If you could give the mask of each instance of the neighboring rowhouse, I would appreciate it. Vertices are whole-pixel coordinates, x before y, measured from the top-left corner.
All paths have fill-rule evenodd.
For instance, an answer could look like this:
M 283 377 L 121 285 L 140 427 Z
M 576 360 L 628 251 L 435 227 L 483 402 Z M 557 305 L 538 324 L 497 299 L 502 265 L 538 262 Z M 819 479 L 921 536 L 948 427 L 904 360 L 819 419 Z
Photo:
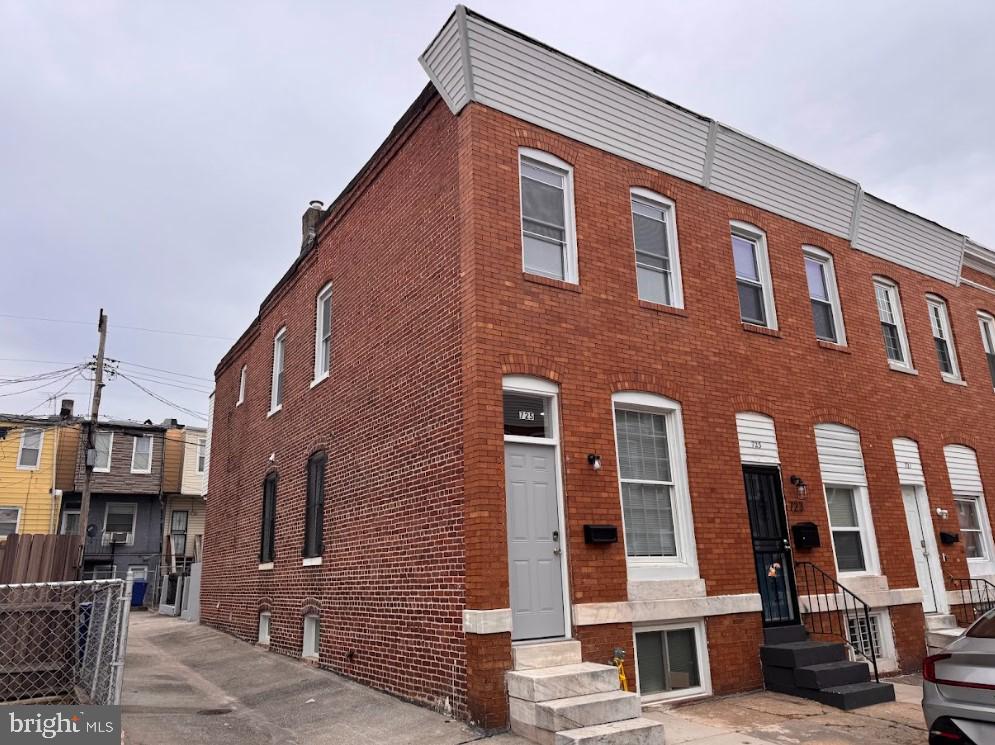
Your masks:
M 72 465 L 78 441 L 78 430 L 73 427 L 67 418 L 71 413 L 72 402 L 68 402 L 67 417 L 0 414 L 0 542 L 10 533 L 58 533 L 61 489 L 72 489 L 73 480 Z M 63 463 L 69 468 L 59 468 Z
M 164 483 L 165 501 L 162 542 L 162 573 L 188 573 L 192 563 L 201 559 L 206 508 L 204 494 L 207 453 L 207 429 L 175 426 L 166 432 L 167 462 L 173 464 L 173 473 L 167 473 Z
M 540 725 L 532 667 L 576 660 L 604 664 L 621 648 L 628 677 L 645 699 L 667 700 L 757 688 L 763 684 L 762 646 L 769 688 L 793 689 L 795 658 L 774 643 L 805 634 L 810 603 L 859 597 L 836 629 L 885 669 L 914 670 L 923 656 L 926 627 L 949 623 L 963 584 L 995 576 L 991 499 L 995 484 L 995 254 L 969 239 L 863 192 L 860 186 L 639 89 L 459 7 L 421 59 L 432 80 L 367 164 L 328 209 L 315 202 L 305 213 L 302 251 L 217 368 L 202 603 L 204 622 L 488 727 L 504 726 L 511 716 L 527 735 Z M 831 645 L 821 649 L 849 690 L 829 692 L 818 669 L 809 695 L 839 704 L 893 695 Z M 614 671 L 593 665 L 575 669 L 587 690 L 611 691 Z

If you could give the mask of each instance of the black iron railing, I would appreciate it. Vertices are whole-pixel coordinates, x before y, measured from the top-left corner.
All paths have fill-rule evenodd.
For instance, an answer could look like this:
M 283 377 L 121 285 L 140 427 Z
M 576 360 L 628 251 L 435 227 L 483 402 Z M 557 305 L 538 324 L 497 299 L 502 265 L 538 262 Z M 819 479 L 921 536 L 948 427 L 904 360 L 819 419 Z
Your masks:
M 959 626 L 966 627 L 970 625 L 982 615 L 995 607 L 995 584 L 983 578 L 960 578 L 948 577 L 961 602 L 952 606 L 951 610 L 957 621 Z
M 871 620 L 870 606 L 851 591 L 838 583 L 834 577 L 810 562 L 795 562 L 795 576 L 799 597 L 807 597 L 808 608 L 802 614 L 803 623 L 810 634 L 832 636 L 841 639 L 858 655 L 867 660 L 871 665 L 875 681 L 879 682 L 878 666 L 874 647 L 875 635 Z M 851 634 L 850 619 L 856 620 L 857 633 Z M 861 620 L 867 633 L 859 633 Z

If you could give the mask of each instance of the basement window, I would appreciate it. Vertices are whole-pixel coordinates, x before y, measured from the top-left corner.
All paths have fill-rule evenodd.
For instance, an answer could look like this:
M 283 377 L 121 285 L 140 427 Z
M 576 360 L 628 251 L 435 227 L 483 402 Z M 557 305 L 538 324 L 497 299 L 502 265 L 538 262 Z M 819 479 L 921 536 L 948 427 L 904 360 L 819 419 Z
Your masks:
M 267 611 L 259 613 L 258 632 L 258 643 L 268 645 L 270 642 L 270 626 L 271 614 Z
M 699 621 L 648 628 L 635 632 L 635 644 L 638 690 L 643 699 L 675 699 L 710 693 L 703 622 Z
M 308 614 L 304 619 L 302 658 L 317 660 L 319 656 L 320 624 L 318 615 Z
M 882 657 L 882 649 L 880 629 L 880 619 L 878 615 L 871 614 L 867 617 L 861 616 L 847 616 L 847 637 L 855 653 L 859 656 L 868 657 L 872 649 L 876 658 Z

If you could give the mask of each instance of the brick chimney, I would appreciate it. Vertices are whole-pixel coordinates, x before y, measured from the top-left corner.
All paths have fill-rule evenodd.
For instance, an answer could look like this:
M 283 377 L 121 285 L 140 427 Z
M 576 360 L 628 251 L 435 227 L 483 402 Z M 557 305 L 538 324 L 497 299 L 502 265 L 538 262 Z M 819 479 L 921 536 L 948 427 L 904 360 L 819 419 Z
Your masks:
M 302 216 L 302 238 L 301 253 L 303 254 L 311 248 L 316 238 L 318 226 L 322 220 L 324 213 L 324 206 L 322 202 L 318 200 L 312 200 Z

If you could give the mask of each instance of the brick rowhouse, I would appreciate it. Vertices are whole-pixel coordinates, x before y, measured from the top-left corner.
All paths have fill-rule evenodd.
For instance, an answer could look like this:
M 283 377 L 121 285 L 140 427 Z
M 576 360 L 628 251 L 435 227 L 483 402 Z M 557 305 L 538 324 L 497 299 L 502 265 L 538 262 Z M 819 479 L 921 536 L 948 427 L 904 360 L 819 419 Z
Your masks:
M 873 607 L 882 669 L 915 670 L 925 650 L 924 595 L 914 559 L 895 439 L 917 443 L 934 557 L 944 584 L 932 593 L 940 613 L 957 606 L 955 578 L 991 576 L 991 505 L 979 494 L 981 538 L 943 544 L 939 533 L 961 533 L 948 453 L 972 451 L 988 495 L 995 484 L 994 387 L 978 320 L 995 311 L 995 260 L 977 244 L 953 281 L 887 251 L 859 250 L 852 239 L 708 187 L 587 142 L 564 127 L 471 98 L 455 106 L 451 90 L 441 97 L 435 84 L 428 85 L 368 164 L 330 207 L 309 215 L 317 233 L 262 304 L 259 314 L 217 368 L 202 598 L 203 622 L 255 642 L 261 613 L 268 613 L 270 650 L 301 656 L 306 614 L 321 618 L 317 665 L 489 728 L 503 727 L 509 715 L 503 675 L 511 668 L 517 613 L 509 550 L 504 391 L 535 380 L 536 397 L 555 403 L 558 508 L 564 533 L 557 546 L 566 622 L 560 635 L 580 639 L 584 659 L 607 664 L 620 647 L 630 682 L 655 670 L 656 661 L 635 662 L 636 633 L 691 629 L 693 660 L 664 660 L 671 685 L 659 697 L 719 694 L 761 687 L 759 652 L 765 622 L 744 487 L 744 450 L 736 414 L 755 413 L 771 419 L 788 524 L 814 523 L 822 545 L 793 551 L 794 561 L 814 564 Z M 671 466 L 686 465 L 687 513 L 670 504 L 673 532 L 693 548 L 679 570 L 627 555 L 616 441 L 616 410 L 652 412 L 652 406 L 626 404 L 626 393 L 660 397 L 679 406 L 679 420 L 669 439 Z M 520 162 L 523 147 L 569 163 L 576 246 L 576 282 L 524 272 Z M 816 425 L 859 433 L 867 513 L 861 519 L 865 571 L 837 571 L 845 530 L 830 521 Z M 679 249 L 680 308 L 638 299 L 631 199 L 634 187 L 668 199 Z M 743 323 L 729 229 L 735 222 L 763 231 L 777 329 Z M 831 255 L 845 344 L 816 339 L 803 245 Z M 886 356 L 874 283 L 881 276 L 898 287 L 912 371 L 895 369 Z M 320 449 L 327 453 L 321 562 L 303 561 L 308 458 Z M 926 295 L 945 299 L 960 380 L 941 377 Z M 332 295 L 330 375 L 314 385 L 316 296 L 330 281 Z M 273 567 L 260 563 L 263 482 L 278 474 Z M 460 8 L 445 28 L 470 25 L 554 56 L 558 54 Z M 275 335 L 286 328 L 282 409 L 270 413 Z M 585 543 L 585 526 L 615 526 L 617 543 Z M 483 81 L 484 60 L 455 60 Z M 870 224 L 877 201 L 854 218 Z M 595 73 L 561 54 L 556 63 Z M 630 90 L 602 73 L 604 85 Z

